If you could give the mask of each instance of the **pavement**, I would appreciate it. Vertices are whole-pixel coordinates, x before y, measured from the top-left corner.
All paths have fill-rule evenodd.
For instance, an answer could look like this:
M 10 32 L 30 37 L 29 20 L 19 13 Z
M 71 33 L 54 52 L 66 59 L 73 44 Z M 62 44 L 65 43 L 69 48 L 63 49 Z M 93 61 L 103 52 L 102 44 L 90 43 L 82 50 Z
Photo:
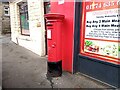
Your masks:
M 45 57 L 41 57 L 30 51 L 16 44 L 11 41 L 10 40 L 10 35 L 4 35 L 6 36 L 1 36 L 0 39 L 2 39 L 2 43 L 0 40 L 0 44 L 2 47 L 2 85 L 3 89 L 8 88 L 98 88 L 107 89 L 111 89 L 112 87 L 102 83 L 94 80 L 88 77 L 87 77 L 80 73 L 72 74 L 68 72 L 63 71 L 63 73 L 61 77 L 51 78 L 53 77 L 48 77 L 46 76 L 47 70 L 47 58 Z

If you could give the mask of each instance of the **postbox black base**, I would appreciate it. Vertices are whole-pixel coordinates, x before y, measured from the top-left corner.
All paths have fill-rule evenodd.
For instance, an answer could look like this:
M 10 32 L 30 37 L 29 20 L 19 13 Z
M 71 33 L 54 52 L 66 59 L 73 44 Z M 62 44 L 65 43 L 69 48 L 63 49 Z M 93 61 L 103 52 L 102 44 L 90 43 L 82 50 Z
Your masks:
M 53 77 L 57 77 L 62 76 L 62 61 L 57 61 L 59 62 L 48 62 L 47 69 L 48 69 L 47 72 L 47 76 Z

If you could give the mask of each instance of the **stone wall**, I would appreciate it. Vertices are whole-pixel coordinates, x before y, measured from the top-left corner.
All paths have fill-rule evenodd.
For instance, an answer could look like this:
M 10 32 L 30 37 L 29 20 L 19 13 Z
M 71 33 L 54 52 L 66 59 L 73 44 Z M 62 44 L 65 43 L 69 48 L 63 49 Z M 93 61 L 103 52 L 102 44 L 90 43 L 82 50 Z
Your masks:
M 30 36 L 26 36 L 21 34 L 20 23 L 20 21 L 19 8 L 17 4 L 23 1 L 21 0 L 16 0 L 15 2 L 11 2 L 10 4 L 10 8 L 11 24 L 11 37 L 13 42 L 17 43 L 17 44 L 26 48 L 41 56 L 44 56 L 45 54 L 45 33 L 44 18 L 44 7 L 43 0 L 27 0 L 28 6 L 29 22 L 29 24 Z
M 4 3 L 0 2 L 0 33 L 4 34 L 9 33 L 11 32 L 10 25 L 10 16 L 5 16 L 4 11 L 4 6 L 9 6 L 9 3 Z
M 2 31 L 2 9 L 1 11 L 2 7 L 2 2 L 0 2 L 0 35 Z
M 11 29 L 11 34 L 12 38 L 11 36 L 13 42 L 17 43 L 16 36 L 17 38 L 20 33 L 20 24 L 19 13 L 19 9 L 16 3 L 14 2 L 11 3 L 9 3 L 10 7 L 10 15 Z

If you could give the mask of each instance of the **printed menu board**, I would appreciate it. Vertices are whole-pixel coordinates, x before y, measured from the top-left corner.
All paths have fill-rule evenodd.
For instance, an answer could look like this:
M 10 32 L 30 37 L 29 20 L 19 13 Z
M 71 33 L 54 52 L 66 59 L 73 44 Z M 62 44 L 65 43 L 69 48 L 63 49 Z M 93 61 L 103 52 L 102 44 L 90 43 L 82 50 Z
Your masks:
M 88 2 L 88 0 L 85 2 L 83 2 L 82 13 L 82 19 L 81 26 L 80 37 L 81 35 L 80 42 L 81 42 L 80 49 L 80 54 L 93 58 L 95 58 L 103 61 L 112 63 L 116 64 L 120 64 L 120 7 L 120 2 L 116 0 L 106 0 L 105 2 L 101 2 L 90 0 Z

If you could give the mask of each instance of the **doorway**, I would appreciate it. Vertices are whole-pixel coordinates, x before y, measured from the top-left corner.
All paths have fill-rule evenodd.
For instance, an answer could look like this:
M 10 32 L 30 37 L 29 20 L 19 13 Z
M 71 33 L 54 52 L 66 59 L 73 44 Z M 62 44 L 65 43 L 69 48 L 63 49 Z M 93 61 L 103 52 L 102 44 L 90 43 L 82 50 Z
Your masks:
M 44 14 L 50 13 L 50 0 L 46 0 L 48 1 L 44 2 Z M 47 32 L 46 23 L 46 19 L 45 22 L 45 42 L 46 54 L 47 56 Z

